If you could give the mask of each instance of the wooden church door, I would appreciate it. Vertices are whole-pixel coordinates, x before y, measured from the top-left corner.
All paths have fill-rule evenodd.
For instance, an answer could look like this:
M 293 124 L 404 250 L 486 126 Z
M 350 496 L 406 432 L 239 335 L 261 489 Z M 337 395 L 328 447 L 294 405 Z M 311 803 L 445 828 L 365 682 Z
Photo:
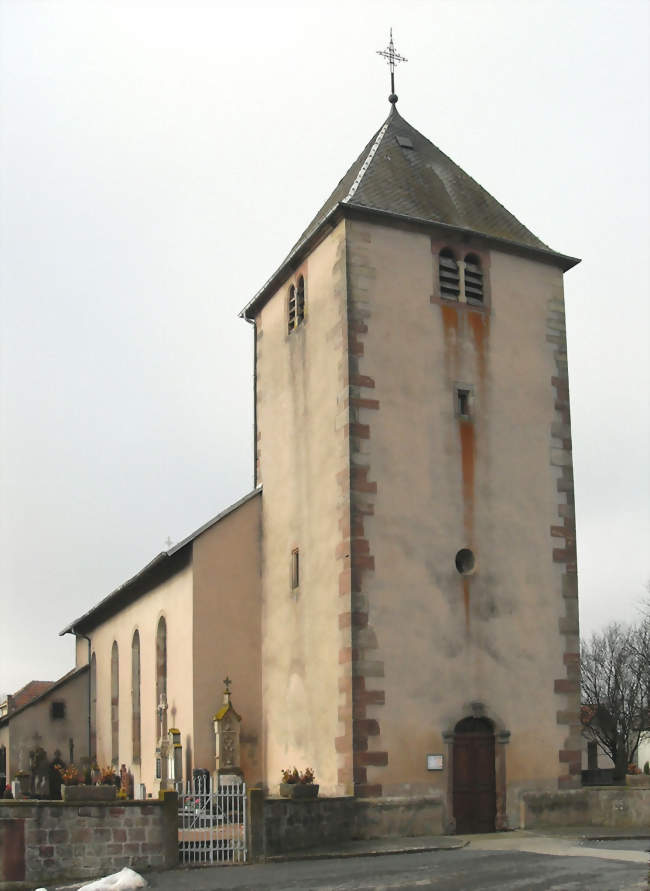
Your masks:
M 479 833 L 495 831 L 496 803 L 495 758 L 495 739 L 492 724 L 486 718 L 465 718 L 455 728 L 453 755 L 453 805 L 457 833 Z

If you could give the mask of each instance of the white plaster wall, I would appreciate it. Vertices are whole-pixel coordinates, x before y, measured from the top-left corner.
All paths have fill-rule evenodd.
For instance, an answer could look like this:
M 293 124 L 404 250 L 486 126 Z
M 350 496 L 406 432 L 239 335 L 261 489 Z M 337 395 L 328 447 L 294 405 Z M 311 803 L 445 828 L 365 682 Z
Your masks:
M 262 565 L 262 662 L 266 783 L 276 793 L 282 767 L 313 767 L 324 795 L 339 792 L 335 740 L 341 731 L 338 720 L 339 582 L 335 550 L 340 538 L 337 473 L 345 467 L 343 433 L 336 430 L 338 387 L 341 371 L 345 283 L 343 223 L 316 248 L 295 275 L 303 273 L 306 283 L 306 321 L 294 333 L 287 334 L 287 280 L 258 315 L 257 416 L 261 455 L 263 552 Z M 292 592 L 290 585 L 291 550 L 300 548 L 300 589 Z

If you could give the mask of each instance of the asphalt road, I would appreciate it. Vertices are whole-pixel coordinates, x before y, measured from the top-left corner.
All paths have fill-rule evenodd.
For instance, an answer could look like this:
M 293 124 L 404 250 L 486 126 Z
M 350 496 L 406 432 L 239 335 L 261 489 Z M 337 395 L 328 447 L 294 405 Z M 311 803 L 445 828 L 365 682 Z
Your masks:
M 560 856 L 504 850 L 472 850 L 471 846 L 465 849 L 389 856 L 289 862 L 255 865 L 174 870 L 147 876 L 151 888 L 161 891 L 219 891 L 225 889 L 240 891 L 353 891 L 401 889 L 448 891 L 645 891 L 649 888 L 647 863 L 614 860 L 593 856 L 585 848 L 585 856 Z

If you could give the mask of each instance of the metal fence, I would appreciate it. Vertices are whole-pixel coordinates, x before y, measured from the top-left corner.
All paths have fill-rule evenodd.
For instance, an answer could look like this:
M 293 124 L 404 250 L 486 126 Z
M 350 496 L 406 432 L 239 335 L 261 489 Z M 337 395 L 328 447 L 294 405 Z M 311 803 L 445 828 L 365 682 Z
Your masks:
M 209 864 L 247 862 L 246 836 L 246 787 L 244 783 L 219 785 L 209 776 L 195 776 L 178 794 L 178 821 L 179 861 L 184 864 Z

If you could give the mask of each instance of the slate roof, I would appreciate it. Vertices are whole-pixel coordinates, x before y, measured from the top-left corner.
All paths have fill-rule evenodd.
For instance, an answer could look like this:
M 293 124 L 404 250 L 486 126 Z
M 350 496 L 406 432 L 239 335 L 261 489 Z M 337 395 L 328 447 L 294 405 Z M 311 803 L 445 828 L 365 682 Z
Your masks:
M 427 224 L 437 224 L 463 231 L 474 233 L 552 257 L 565 271 L 580 261 L 553 251 L 436 146 L 403 118 L 393 105 L 388 118 L 367 144 L 303 232 L 280 267 L 243 310 L 240 315 L 250 318 L 275 284 L 298 262 L 299 256 L 325 223 L 347 207 Z
M 549 250 L 547 246 L 521 223 L 482 187 L 430 141 L 405 120 L 393 106 L 386 121 L 368 143 L 299 238 L 297 244 L 305 240 L 339 201 L 354 206 L 373 209 L 430 222 L 438 222 L 523 245 Z M 400 145 L 398 137 L 409 141 L 413 148 Z M 362 173 L 362 168 L 372 152 L 372 157 Z

